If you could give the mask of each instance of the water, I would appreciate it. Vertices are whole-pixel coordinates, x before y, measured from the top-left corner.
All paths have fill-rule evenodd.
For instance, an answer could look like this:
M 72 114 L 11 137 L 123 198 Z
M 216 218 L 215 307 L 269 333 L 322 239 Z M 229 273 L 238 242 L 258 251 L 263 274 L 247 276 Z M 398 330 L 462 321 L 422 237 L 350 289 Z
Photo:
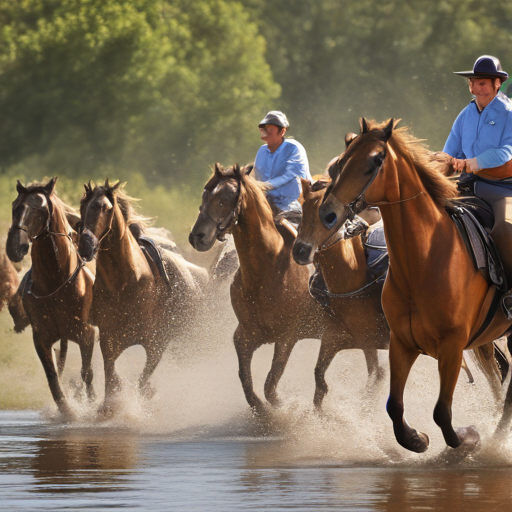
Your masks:
M 431 415 L 439 392 L 436 361 L 422 356 L 411 373 L 405 396 L 407 416 L 411 424 L 429 434 L 432 444 L 426 453 L 418 455 L 403 450 L 394 440 L 391 423 L 385 412 L 388 376 L 383 382 L 367 386 L 364 358 L 357 350 L 338 355 L 326 375 L 330 390 L 321 415 L 311 407 L 314 387 L 313 370 L 318 350 L 318 341 L 304 340 L 297 345 L 278 389 L 284 403 L 265 417 L 255 418 L 249 412 L 238 380 L 236 356 L 230 339 L 234 322 L 231 316 L 213 329 L 216 334 L 208 342 L 202 337 L 168 353 L 152 379 L 158 392 L 150 403 L 137 398 L 135 383 L 144 361 L 143 351 L 135 346 L 124 353 L 117 364 L 124 386 L 118 414 L 110 420 L 100 420 L 95 413 L 98 404 L 85 404 L 79 380 L 78 348 L 72 343 L 63 381 L 77 420 L 71 424 L 61 424 L 52 403 L 41 368 L 31 346 L 30 333 L 16 336 L 3 326 L 1 371 L 0 450 L 0 511 L 138 510 L 215 511 L 263 510 L 326 511 L 455 511 L 510 510 L 512 501 L 512 434 L 501 440 L 492 435 L 500 412 L 485 381 L 470 361 L 476 384 L 468 385 L 464 373 L 460 376 L 454 399 L 454 425 L 475 424 L 483 437 L 480 450 L 462 457 L 455 450 L 447 449 Z M 256 391 L 262 396 L 264 379 L 270 365 L 273 347 L 267 346 L 257 351 L 253 366 Z M 101 395 L 102 384 L 101 357 L 97 349 L 94 358 L 96 388 Z M 387 365 L 387 353 L 379 353 L 382 364 Z M 6 404 L 13 404 L 23 410 L 8 410 Z M 2 315 L 0 325 L 7 324 Z

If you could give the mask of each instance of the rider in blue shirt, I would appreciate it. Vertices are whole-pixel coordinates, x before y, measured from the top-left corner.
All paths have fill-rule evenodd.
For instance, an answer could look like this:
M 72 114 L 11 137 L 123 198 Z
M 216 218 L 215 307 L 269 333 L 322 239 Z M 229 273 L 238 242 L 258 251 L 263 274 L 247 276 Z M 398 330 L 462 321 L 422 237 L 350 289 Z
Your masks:
M 302 210 L 298 199 L 301 192 L 300 178 L 311 180 L 308 161 L 305 149 L 300 143 L 292 139 L 284 139 L 285 134 L 289 125 L 286 115 L 279 111 L 270 111 L 259 124 L 261 139 L 268 143 L 260 147 L 256 155 L 254 171 L 256 178 L 268 185 L 267 197 L 271 203 L 286 218 L 293 220 L 300 219 Z
M 495 221 L 491 235 L 498 248 L 508 280 L 508 286 L 512 286 L 512 225 L 506 221 L 507 199 L 512 197 L 512 101 L 498 90 L 509 75 L 502 69 L 499 60 L 493 56 L 483 55 L 476 60 L 473 70 L 456 73 L 469 79 L 469 89 L 474 98 L 462 111 L 456 119 L 447 140 L 443 151 L 450 157 L 455 171 L 463 172 L 461 180 L 472 184 L 474 194 L 487 202 L 493 209 Z M 508 316 L 512 320 L 512 296 L 510 292 L 504 296 L 502 304 Z

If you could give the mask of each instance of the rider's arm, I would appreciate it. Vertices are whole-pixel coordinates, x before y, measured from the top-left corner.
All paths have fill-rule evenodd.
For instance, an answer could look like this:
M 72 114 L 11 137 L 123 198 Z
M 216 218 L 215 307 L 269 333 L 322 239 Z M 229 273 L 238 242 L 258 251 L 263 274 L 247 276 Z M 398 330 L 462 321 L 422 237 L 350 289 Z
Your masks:
M 456 159 L 463 159 L 467 157 L 463 154 L 462 146 L 462 130 L 465 114 L 465 108 L 457 117 L 453 125 L 444 147 L 443 152 L 448 154 Z
M 503 114 L 503 118 L 500 119 L 501 115 L 491 122 L 496 123 L 503 120 L 501 136 L 499 140 L 498 147 L 491 148 L 478 155 L 477 156 L 478 169 L 482 169 L 498 167 L 512 159 L 512 112 L 507 112 Z M 485 132 L 482 130 L 482 137 L 490 137 L 489 145 L 496 146 L 496 135 L 494 135 L 491 126 L 496 126 L 489 123 L 489 126 Z

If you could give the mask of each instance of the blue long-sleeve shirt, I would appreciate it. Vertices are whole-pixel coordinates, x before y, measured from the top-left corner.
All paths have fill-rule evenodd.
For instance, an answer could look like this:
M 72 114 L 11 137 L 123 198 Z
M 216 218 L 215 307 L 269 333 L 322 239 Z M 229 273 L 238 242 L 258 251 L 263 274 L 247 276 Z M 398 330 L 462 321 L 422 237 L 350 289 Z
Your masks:
M 311 180 L 308 161 L 305 149 L 300 143 L 292 139 L 285 139 L 274 153 L 270 152 L 266 144 L 260 147 L 255 158 L 255 165 L 254 170 L 256 178 L 261 181 L 269 183 L 272 187 L 267 193 L 279 209 L 284 210 L 289 209 L 291 203 L 299 198 L 301 187 L 298 178 L 302 178 Z
M 474 100 L 461 111 L 454 123 L 443 150 L 446 153 L 457 159 L 468 159 L 476 157 L 478 166 L 481 169 L 497 167 L 512 159 L 512 101 L 500 92 L 480 114 Z

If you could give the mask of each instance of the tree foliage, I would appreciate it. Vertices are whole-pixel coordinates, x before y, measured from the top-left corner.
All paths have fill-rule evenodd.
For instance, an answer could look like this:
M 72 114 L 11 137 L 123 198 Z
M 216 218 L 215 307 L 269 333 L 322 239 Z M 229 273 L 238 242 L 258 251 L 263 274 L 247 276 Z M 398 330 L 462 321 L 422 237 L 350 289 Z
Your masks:
M 279 95 L 280 88 L 273 80 L 264 56 L 265 42 L 240 5 L 226 0 L 173 1 L 143 0 L 4 0 L 0 5 L 0 163 L 5 168 L 30 157 L 33 164 L 51 172 L 85 173 L 120 166 L 154 176 L 189 177 L 190 169 L 203 176 L 208 162 L 234 157 L 242 148 L 248 156 L 254 149 L 254 138 L 250 132 L 266 103 Z

